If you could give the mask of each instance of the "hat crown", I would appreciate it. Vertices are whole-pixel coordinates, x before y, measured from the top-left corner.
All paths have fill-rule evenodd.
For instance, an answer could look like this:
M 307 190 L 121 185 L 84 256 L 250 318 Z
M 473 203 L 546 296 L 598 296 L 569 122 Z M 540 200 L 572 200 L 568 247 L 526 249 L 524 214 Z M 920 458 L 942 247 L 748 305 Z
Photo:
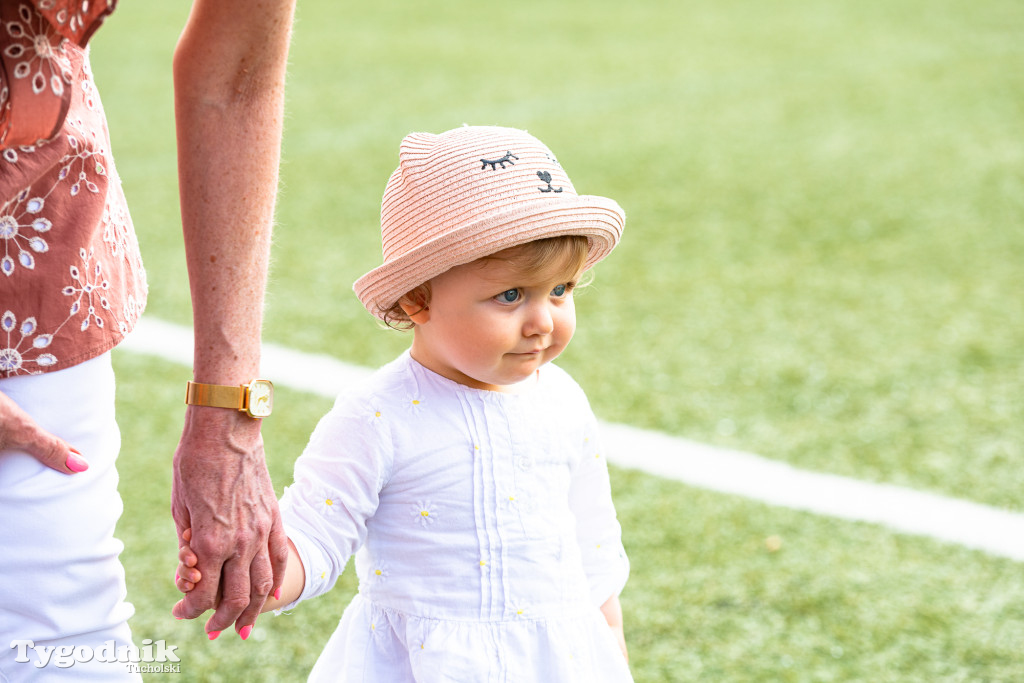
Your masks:
M 497 215 L 515 211 L 517 206 L 549 198 L 577 197 L 573 185 L 553 154 L 544 144 L 524 131 L 500 127 L 466 126 L 440 134 L 413 133 L 405 137 L 400 146 L 400 163 L 388 181 L 381 204 L 381 228 L 384 262 L 390 261 L 422 245 L 450 234 L 461 226 Z
M 544 144 L 524 131 L 495 127 L 465 127 L 438 134 L 412 133 L 401 142 L 399 165 L 388 181 L 381 205 L 381 228 L 384 262 L 352 284 L 358 298 L 370 312 L 384 320 L 403 294 L 451 268 L 528 242 L 564 235 L 586 236 L 589 253 L 584 268 L 592 267 L 613 249 L 622 233 L 626 216 L 619 205 L 609 198 L 578 194 L 552 153 Z

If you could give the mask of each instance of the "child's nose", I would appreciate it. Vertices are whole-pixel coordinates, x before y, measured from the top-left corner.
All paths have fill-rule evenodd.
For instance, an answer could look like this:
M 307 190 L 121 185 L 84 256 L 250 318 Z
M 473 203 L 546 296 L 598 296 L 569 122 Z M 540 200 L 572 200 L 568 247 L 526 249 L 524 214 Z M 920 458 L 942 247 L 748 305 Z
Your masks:
M 547 303 L 538 303 L 529 307 L 527 317 L 524 323 L 524 336 L 547 335 L 553 331 L 553 317 Z

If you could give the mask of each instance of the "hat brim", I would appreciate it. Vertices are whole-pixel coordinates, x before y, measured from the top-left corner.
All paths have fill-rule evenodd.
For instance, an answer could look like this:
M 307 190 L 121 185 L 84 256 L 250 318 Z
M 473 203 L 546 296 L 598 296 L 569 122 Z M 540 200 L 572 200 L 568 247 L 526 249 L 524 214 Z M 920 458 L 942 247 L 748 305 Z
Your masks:
M 604 197 L 583 195 L 560 198 L 548 197 L 518 204 L 513 209 L 493 214 L 467 224 L 414 248 L 370 271 L 357 280 L 353 286 L 356 295 L 369 312 L 380 318 L 399 301 L 401 297 L 416 287 L 452 268 L 500 251 L 536 240 L 565 235 L 579 235 L 588 238 L 589 253 L 583 269 L 590 268 L 610 253 L 620 239 L 626 216 L 616 201 Z

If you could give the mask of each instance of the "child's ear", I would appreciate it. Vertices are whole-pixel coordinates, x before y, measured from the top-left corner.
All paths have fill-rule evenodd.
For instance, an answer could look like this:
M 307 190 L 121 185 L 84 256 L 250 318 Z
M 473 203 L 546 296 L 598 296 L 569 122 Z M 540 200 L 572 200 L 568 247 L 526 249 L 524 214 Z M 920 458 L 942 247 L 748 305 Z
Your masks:
M 415 304 L 403 298 L 399 303 L 402 309 L 413 323 L 417 325 L 421 325 L 427 322 L 430 316 L 429 308 Z
M 429 321 L 430 315 L 428 303 L 427 293 L 422 287 L 414 290 L 403 296 L 399 301 L 399 305 L 408 317 L 414 324 L 421 325 Z

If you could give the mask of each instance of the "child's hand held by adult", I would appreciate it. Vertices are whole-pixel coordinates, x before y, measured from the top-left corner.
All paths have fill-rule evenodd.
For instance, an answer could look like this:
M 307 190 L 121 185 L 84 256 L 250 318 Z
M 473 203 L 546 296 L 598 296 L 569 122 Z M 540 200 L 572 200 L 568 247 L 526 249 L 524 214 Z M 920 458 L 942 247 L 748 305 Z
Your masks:
M 185 529 L 182 534 L 182 543 L 179 549 L 179 564 L 175 576 L 175 583 L 177 588 L 183 593 L 187 593 L 194 589 L 196 584 L 201 580 L 202 574 L 196 567 L 198 559 L 188 544 L 191 539 L 191 529 Z
M 301 562 L 293 545 L 289 541 L 289 562 L 284 585 L 276 588 L 273 594 L 263 604 L 262 608 L 264 612 L 279 608 L 296 600 L 301 593 L 304 579 L 304 573 Z M 189 594 L 202 580 L 202 574 L 196 567 L 198 560 L 190 545 L 192 529 L 182 531 L 178 557 L 179 561 L 175 576 L 175 585 L 182 593 Z M 251 633 L 254 624 L 249 624 L 237 630 L 242 639 L 246 640 Z M 184 609 L 184 598 L 171 609 L 178 619 L 184 618 L 177 615 L 180 610 Z M 210 640 L 216 639 L 220 634 L 220 630 L 207 630 Z M 287 595 L 282 594 L 287 586 Z

